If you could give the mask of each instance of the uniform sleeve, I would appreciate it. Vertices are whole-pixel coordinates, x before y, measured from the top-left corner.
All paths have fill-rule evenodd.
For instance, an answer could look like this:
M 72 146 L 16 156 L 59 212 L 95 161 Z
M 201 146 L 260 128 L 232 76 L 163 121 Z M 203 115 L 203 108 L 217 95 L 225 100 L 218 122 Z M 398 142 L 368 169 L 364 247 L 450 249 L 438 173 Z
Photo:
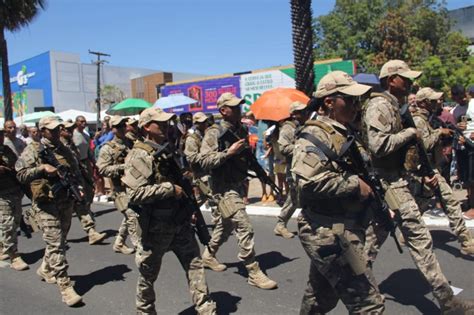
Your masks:
M 191 164 L 200 164 L 201 156 L 199 152 L 200 149 L 198 144 L 194 138 L 190 136 L 189 135 L 186 139 L 184 153 L 187 161 Z
M 41 165 L 39 161 L 38 155 L 35 149 L 32 145 L 28 145 L 23 152 L 17 161 L 15 167 L 17 174 L 17 178 L 20 183 L 25 184 L 33 180 L 44 177 L 44 173 L 40 167 Z
M 371 153 L 378 157 L 383 157 L 397 151 L 412 139 L 417 131 L 411 128 L 407 129 L 404 129 L 397 133 L 393 133 L 391 123 L 397 119 L 393 116 L 389 107 L 391 104 L 381 97 L 372 99 L 369 103 L 364 117 L 364 121 L 367 127 L 368 143 L 368 147 Z
M 100 150 L 98 159 L 96 165 L 101 175 L 106 177 L 115 178 L 120 177 L 124 174 L 125 164 L 115 164 L 113 160 L 113 155 L 114 153 L 112 148 L 108 145 L 104 145 Z
M 219 153 L 218 146 L 219 130 L 216 128 L 212 128 L 207 131 L 205 135 L 200 149 L 201 159 L 201 166 L 206 170 L 210 170 L 218 167 L 222 165 L 226 161 L 228 157 L 227 150 L 220 152 Z
M 293 155 L 295 131 L 292 127 L 287 124 L 284 124 L 281 129 L 278 141 L 278 146 L 279 144 L 280 151 L 283 155 L 287 157 L 291 157 Z
M 359 190 L 359 185 L 358 176 L 341 170 L 335 163 L 328 160 L 322 152 L 316 153 L 309 148 L 315 146 L 305 139 L 298 139 L 295 144 L 294 156 L 292 167 L 292 172 L 296 175 L 298 185 L 302 194 L 314 199 L 322 199 L 346 197 L 358 194 Z M 331 149 L 330 139 L 322 132 L 317 132 L 317 127 L 313 127 L 311 133 L 324 143 Z
M 441 129 L 434 130 L 430 133 L 430 128 L 431 128 L 428 124 L 423 118 L 416 116 L 414 117 L 413 118 L 414 122 L 417 128 L 422 134 L 423 144 L 426 150 L 429 151 L 433 150 L 435 146 L 438 142 L 440 138 L 441 133 Z
M 153 176 L 153 158 L 145 153 L 147 152 L 139 152 L 139 150 L 132 150 L 126 159 L 124 176 L 122 178 L 122 182 L 125 184 L 127 193 L 132 203 L 141 204 L 149 204 L 160 200 L 175 197 L 174 186 L 171 182 L 154 183 Z

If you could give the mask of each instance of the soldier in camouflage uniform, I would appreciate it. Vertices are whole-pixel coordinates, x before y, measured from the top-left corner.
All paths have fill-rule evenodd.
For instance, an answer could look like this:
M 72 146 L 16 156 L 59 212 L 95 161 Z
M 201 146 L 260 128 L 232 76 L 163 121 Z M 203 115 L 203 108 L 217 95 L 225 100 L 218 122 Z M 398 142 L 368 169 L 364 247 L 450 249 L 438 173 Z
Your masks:
M 60 142 L 60 128 L 62 124 L 54 117 L 43 117 L 39 122 L 39 128 L 43 137 L 40 143 L 34 141 L 28 145 L 16 163 L 17 177 L 21 183 L 30 185 L 32 193 L 32 201 L 38 210 L 38 215 L 43 231 L 43 238 L 46 243 L 45 251 L 42 263 L 36 273 L 48 283 L 57 283 L 61 293 L 63 301 L 70 307 L 79 303 L 83 300 L 75 291 L 67 272 L 68 264 L 66 259 L 65 236 L 70 227 L 74 202 L 66 189 L 61 189 L 53 196 L 52 188 L 58 181 L 58 169 L 44 162 L 40 156 L 40 152 L 45 148 L 51 150 L 59 163 L 69 169 L 73 176 L 77 178 L 81 176 L 77 161 L 73 153 Z M 80 195 L 84 196 L 82 190 Z M 78 189 L 83 190 L 79 185 Z
M 410 70 L 406 63 L 400 60 L 391 60 L 382 67 L 380 75 L 381 85 L 385 91 L 381 93 L 372 93 L 371 97 L 365 108 L 363 115 L 363 127 L 369 150 L 371 155 L 372 165 L 381 178 L 383 186 L 387 191 L 386 196 L 391 196 L 386 200 L 400 222 L 400 229 L 408 247 L 415 264 L 430 286 L 441 307 L 443 313 L 454 311 L 463 312 L 468 309 L 473 309 L 474 305 L 468 301 L 463 301 L 455 297 L 447 279 L 442 272 L 433 250 L 432 239 L 428 229 L 424 223 L 418 206 L 408 185 L 408 177 L 404 166 L 406 146 L 416 139 L 421 139 L 421 134 L 414 128 L 403 129 L 400 113 L 400 107 L 408 93 L 413 80 L 421 75 L 421 72 Z M 379 247 L 388 235 L 382 229 L 378 229 L 370 238 L 371 243 L 367 242 L 366 247 L 371 265 L 374 261 Z M 432 178 L 424 178 L 425 185 L 436 186 L 436 177 Z
M 92 245 L 98 243 L 106 237 L 106 233 L 98 233 L 95 228 L 95 221 L 92 216 L 90 208 L 94 197 L 94 185 L 92 177 L 88 177 L 89 175 L 88 171 L 83 164 L 78 163 L 80 167 L 82 176 L 81 175 L 82 184 L 84 188 L 85 198 L 84 202 L 75 202 L 74 209 L 83 229 L 87 233 L 89 244 Z M 79 160 L 79 153 L 75 145 L 72 140 L 72 132 L 76 123 L 70 122 L 65 122 L 64 126 L 61 130 L 61 142 L 73 152 L 78 162 Z
M 138 120 L 135 119 L 130 117 L 126 123 L 126 138 L 133 143 L 138 140 L 141 140 L 141 138 L 139 134 L 138 124 Z
M 298 101 L 290 104 L 290 111 L 291 119 L 284 122 L 281 126 L 278 141 L 281 153 L 286 157 L 287 171 L 286 179 L 289 187 L 289 192 L 286 200 L 282 207 L 277 224 L 274 229 L 275 234 L 288 239 L 294 237 L 294 234 L 288 231 L 287 226 L 289 220 L 294 213 L 298 205 L 296 190 L 293 179 L 291 175 L 291 168 L 295 138 L 295 135 L 297 127 L 303 125 L 309 117 L 309 112 L 306 111 L 307 105 Z
M 123 184 L 120 179 L 123 176 L 125 168 L 125 159 L 133 144 L 126 136 L 126 125 L 127 117 L 114 116 L 109 120 L 115 137 L 110 141 L 105 143 L 100 150 L 96 166 L 97 165 L 100 174 L 105 177 L 109 177 L 112 180 L 114 193 L 114 200 L 116 208 L 122 213 L 124 217 L 118 231 L 113 247 L 113 251 L 125 254 L 132 254 L 138 245 L 137 224 L 137 217 L 135 212 L 128 207 L 128 198 Z M 129 248 L 126 244 L 126 239 L 129 234 L 133 248 Z
M 230 93 L 222 93 L 217 102 L 217 106 L 223 118 L 219 125 L 214 125 L 207 130 L 201 146 L 201 166 L 211 174 L 210 183 L 214 199 L 218 201 L 218 210 L 221 216 L 213 231 L 211 240 L 203 255 L 203 260 L 208 267 L 214 270 L 223 268 L 212 268 L 221 265 L 215 257 L 220 246 L 226 241 L 233 231 L 238 239 L 239 251 L 238 259 L 243 262 L 249 273 L 248 283 L 263 289 L 273 289 L 277 287 L 277 283 L 266 276 L 261 270 L 255 258 L 254 243 L 254 232 L 249 218 L 245 210 L 245 205 L 243 200 L 244 190 L 243 183 L 247 176 L 248 162 L 245 156 L 239 154 L 244 148 L 248 132 L 241 124 L 241 106 L 245 101 Z M 227 129 L 237 135 L 240 140 L 232 144 L 219 138 Z
M 126 190 L 132 207 L 139 206 L 139 223 L 141 236 L 136 255 L 136 262 L 139 273 L 137 288 L 136 306 L 138 314 L 156 314 L 154 284 L 160 270 L 163 255 L 169 251 L 173 251 L 180 262 L 186 274 L 191 295 L 198 314 L 216 314 L 216 307 L 209 294 L 198 246 L 190 221 L 190 217 L 182 215 L 183 208 L 180 204 L 183 191 L 181 187 L 174 184 L 174 177 L 182 174 L 170 174 L 166 159 L 161 156 L 156 158 L 157 148 L 167 140 L 168 125 L 169 121 L 175 115 L 166 113 L 159 109 L 151 108 L 145 110 L 140 114 L 139 125 L 145 136 L 145 141 L 136 141 L 133 148 L 127 156 L 125 162 L 125 173 L 121 180 L 126 186 Z
M 431 163 L 437 170 L 436 178 L 441 192 L 441 196 L 446 207 L 446 215 L 449 221 L 450 227 L 457 237 L 461 245 L 461 252 L 465 255 L 474 255 L 474 242 L 463 218 L 460 203 L 453 195 L 452 189 L 446 181 L 444 177 L 440 175 L 440 169 L 443 158 L 441 141 L 443 137 L 450 137 L 454 131 L 448 128 L 439 128 L 435 130 L 430 124 L 429 120 L 431 115 L 436 112 L 438 105 L 438 100 L 443 96 L 442 92 L 436 92 L 430 88 L 422 88 L 416 94 L 417 110 L 412 114 L 416 127 L 422 134 L 423 143 L 431 159 Z M 411 159 L 405 163 L 411 177 L 409 182 L 410 190 L 414 192 L 414 196 L 421 210 L 425 211 L 431 202 L 433 192 L 428 190 L 426 186 L 423 184 L 422 177 L 417 175 L 419 161 L 416 152 L 412 155 L 406 157 Z
M 0 126 L 0 212 L 0 254 L 6 256 L 2 260 L 10 259 L 12 269 L 20 271 L 30 268 L 22 259 L 18 252 L 17 245 L 17 230 L 19 226 L 22 213 L 21 201 L 23 193 L 22 192 L 16 178 L 15 164 L 17 160 L 17 156 L 8 146 L 4 145 L 4 128 Z
M 367 266 L 364 251 L 365 232 L 371 218 L 371 214 L 364 201 L 370 198 L 373 193 L 369 185 L 356 174 L 342 167 L 331 157 L 331 153 L 335 155 L 344 155 L 342 148 L 347 143 L 349 133 L 346 128 L 355 118 L 360 108 L 357 98 L 369 91 L 370 86 L 358 84 L 347 74 L 341 71 L 333 71 L 324 76 L 319 82 L 315 96 L 321 103 L 327 115 L 316 120 L 308 120 L 299 132 L 295 144 L 292 169 L 299 194 L 302 211 L 298 218 L 298 227 L 300 240 L 311 261 L 308 285 L 301 304 L 300 314 L 323 314 L 331 311 L 341 299 L 350 314 L 381 314 L 384 310 L 384 297 L 379 292 L 370 270 Z M 353 258 L 348 253 L 354 253 Z

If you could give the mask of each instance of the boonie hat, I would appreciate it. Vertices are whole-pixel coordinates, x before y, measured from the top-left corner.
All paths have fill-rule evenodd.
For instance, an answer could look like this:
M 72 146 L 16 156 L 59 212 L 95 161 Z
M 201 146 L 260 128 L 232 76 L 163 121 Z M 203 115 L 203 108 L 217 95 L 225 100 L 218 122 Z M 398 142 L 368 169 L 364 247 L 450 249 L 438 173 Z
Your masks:
M 63 124 L 63 123 L 58 120 L 55 116 L 48 116 L 40 119 L 38 126 L 40 130 L 45 128 L 51 130 L 52 130 Z
M 431 100 L 436 100 L 440 99 L 443 95 L 443 92 L 436 92 L 432 89 L 430 87 L 426 87 L 421 89 L 416 93 L 416 101 L 422 101 L 426 99 Z
M 115 116 L 112 116 L 109 122 L 110 124 L 110 126 L 115 127 L 119 125 L 123 122 L 128 120 L 128 118 L 123 116 L 117 115 L 113 115 Z
M 366 85 L 357 83 L 355 80 L 346 73 L 342 71 L 336 70 L 338 71 L 333 71 L 327 74 L 319 81 L 316 92 L 313 95 L 317 98 L 321 98 L 332 94 L 338 92 L 348 95 L 353 96 L 360 96 L 364 94 L 371 89 L 371 86 Z
M 127 122 L 125 123 L 128 125 L 132 125 L 139 122 L 138 121 L 138 120 L 134 118 L 129 118 Z
M 243 104 L 245 102 L 244 100 L 237 97 L 233 94 L 229 92 L 225 92 L 227 93 L 223 93 L 218 99 L 216 104 L 218 109 L 219 109 L 224 106 L 229 106 L 231 107 Z
M 194 125 L 196 123 L 201 123 L 206 121 L 209 118 L 202 112 L 196 112 L 198 113 L 194 114 L 192 120 Z
M 160 122 L 164 122 L 169 120 L 174 117 L 175 117 L 175 114 L 169 113 L 164 112 L 162 109 L 156 108 L 148 108 L 143 111 L 142 112 L 139 117 L 139 126 L 140 128 L 149 123 L 153 121 Z
M 63 126 L 67 129 L 68 129 L 75 126 L 75 123 L 72 121 L 68 121 L 70 120 L 63 122 Z
M 307 106 L 307 105 L 299 101 L 296 101 L 290 104 L 290 114 L 294 113 L 295 111 L 304 110 Z
M 380 79 L 391 76 L 392 75 L 399 75 L 401 76 L 412 80 L 418 78 L 422 73 L 421 71 L 417 71 L 411 70 L 405 62 L 401 60 L 390 60 L 383 65 L 381 69 L 379 77 Z

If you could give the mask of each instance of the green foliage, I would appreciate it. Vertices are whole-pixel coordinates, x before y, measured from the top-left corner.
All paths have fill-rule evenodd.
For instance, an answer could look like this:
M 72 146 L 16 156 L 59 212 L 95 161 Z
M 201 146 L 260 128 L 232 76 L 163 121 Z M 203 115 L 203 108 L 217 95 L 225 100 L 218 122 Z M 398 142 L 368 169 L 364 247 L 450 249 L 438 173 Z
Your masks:
M 360 0 L 356 1 L 348 0 L 337 0 L 333 11 L 326 15 L 316 18 L 314 22 L 315 36 L 315 59 L 321 59 L 339 57 L 346 59 L 355 59 L 361 71 L 377 73 L 385 62 L 391 59 L 403 59 L 412 67 L 422 70 L 425 74 L 419 79 L 422 86 L 428 85 L 445 91 L 454 83 L 472 84 L 474 73 L 473 61 L 467 49 L 469 43 L 468 39 L 458 32 L 450 31 L 451 22 L 448 18 L 444 1 L 434 0 Z
M 18 30 L 23 27 L 28 25 L 38 13 L 40 9 L 45 9 L 46 0 L 0 0 L 0 26 L 12 32 Z

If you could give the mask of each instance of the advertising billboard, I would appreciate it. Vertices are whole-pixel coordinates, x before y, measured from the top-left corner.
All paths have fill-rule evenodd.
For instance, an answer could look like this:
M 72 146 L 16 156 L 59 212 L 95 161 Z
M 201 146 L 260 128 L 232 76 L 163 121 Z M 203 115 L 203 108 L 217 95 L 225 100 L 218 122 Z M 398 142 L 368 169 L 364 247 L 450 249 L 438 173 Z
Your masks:
M 185 105 L 169 109 L 165 111 L 176 113 L 187 112 L 195 112 L 199 111 L 206 112 L 217 112 L 216 102 L 220 95 L 226 92 L 232 93 L 239 97 L 240 97 L 240 80 L 239 76 L 234 76 L 230 77 L 213 79 L 167 86 L 162 87 L 161 92 L 162 97 L 174 94 L 182 94 L 196 100 L 196 104 Z

